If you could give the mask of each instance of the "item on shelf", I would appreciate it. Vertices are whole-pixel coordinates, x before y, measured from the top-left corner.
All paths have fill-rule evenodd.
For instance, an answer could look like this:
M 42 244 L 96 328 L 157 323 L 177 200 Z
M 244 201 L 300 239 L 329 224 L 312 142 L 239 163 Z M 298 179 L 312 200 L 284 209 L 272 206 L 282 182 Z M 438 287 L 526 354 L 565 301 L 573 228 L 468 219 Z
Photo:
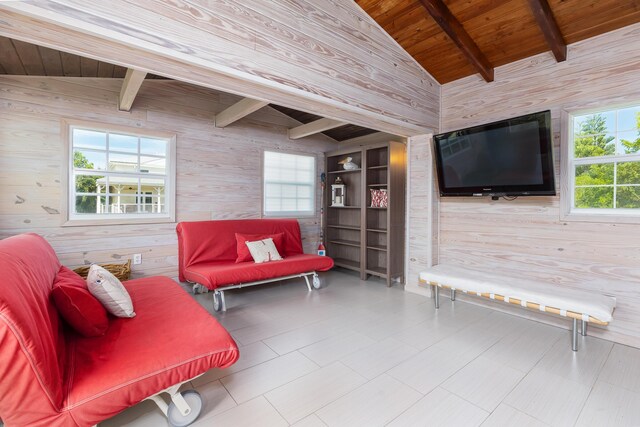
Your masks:
M 346 200 L 346 187 L 344 183 L 340 177 L 337 177 L 332 187 L 331 207 L 344 207 Z
M 354 159 L 351 157 L 346 157 L 346 158 L 338 162 L 338 164 L 342 164 L 344 170 L 354 170 L 360 168 L 357 164 L 352 161 Z
M 371 189 L 371 208 L 388 208 L 388 193 L 386 189 Z

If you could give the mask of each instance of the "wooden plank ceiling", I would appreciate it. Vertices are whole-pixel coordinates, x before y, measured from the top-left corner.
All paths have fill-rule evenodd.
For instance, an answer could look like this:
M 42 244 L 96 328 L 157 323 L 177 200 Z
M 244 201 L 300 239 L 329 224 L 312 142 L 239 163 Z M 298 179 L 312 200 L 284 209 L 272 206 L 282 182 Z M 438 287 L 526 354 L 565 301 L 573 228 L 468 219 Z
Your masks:
M 355 0 L 359 5 L 434 77 L 439 83 L 444 84 L 480 72 L 438 22 L 428 11 L 433 5 L 444 4 L 493 68 L 551 50 L 543 31 L 544 25 L 539 25 L 533 11 L 536 3 L 547 4 L 565 43 L 570 44 L 635 23 L 640 22 L 640 0 L 434 0 Z
M 0 36 L 0 74 L 69 77 L 114 78 L 124 78 L 127 72 L 127 68 L 116 65 L 24 42 Z M 339 142 L 360 136 L 371 134 L 378 131 L 350 124 L 329 130 L 322 133 Z M 268 104 L 273 108 L 304 124 L 314 121 L 323 117 L 273 104 Z M 146 79 L 163 79 L 163 77 L 147 73 Z

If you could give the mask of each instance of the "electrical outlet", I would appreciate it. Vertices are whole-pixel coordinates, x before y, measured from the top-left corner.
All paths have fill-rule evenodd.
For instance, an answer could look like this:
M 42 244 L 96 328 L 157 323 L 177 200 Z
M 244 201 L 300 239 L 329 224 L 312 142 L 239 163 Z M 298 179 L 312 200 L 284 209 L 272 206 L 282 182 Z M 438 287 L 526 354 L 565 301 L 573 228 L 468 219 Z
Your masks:
M 142 254 L 134 254 L 133 257 L 133 263 L 134 265 L 138 265 L 142 263 Z

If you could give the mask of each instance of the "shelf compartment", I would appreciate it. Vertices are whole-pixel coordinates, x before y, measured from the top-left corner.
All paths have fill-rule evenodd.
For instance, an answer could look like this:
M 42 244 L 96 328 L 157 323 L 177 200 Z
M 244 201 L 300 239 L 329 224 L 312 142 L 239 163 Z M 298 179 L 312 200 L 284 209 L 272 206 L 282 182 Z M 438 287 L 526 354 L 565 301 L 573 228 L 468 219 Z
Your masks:
M 386 279 L 387 277 L 386 271 L 384 268 L 380 268 L 374 267 L 375 268 L 370 268 L 365 270 L 366 273 L 372 275 L 380 277 Z
M 388 167 L 388 165 L 379 165 L 375 166 L 371 166 L 366 169 L 372 170 L 385 169 L 389 168 Z
M 359 262 L 346 259 L 342 258 L 333 258 L 335 266 L 350 269 L 356 271 L 360 271 L 360 264 Z
M 328 206 L 328 208 L 335 209 L 360 209 L 360 206 Z
M 353 230 L 360 231 L 362 227 L 356 226 L 337 225 L 327 225 L 328 228 L 340 229 L 349 230 Z
M 378 246 L 370 245 L 366 247 L 368 248 L 367 249 L 375 250 L 380 251 L 387 251 L 387 247 L 385 246 Z
M 367 228 L 366 231 L 380 233 L 385 233 L 388 231 L 385 229 L 379 229 L 371 228 Z
M 345 170 L 343 170 L 329 171 L 328 174 L 341 174 L 359 172 L 363 170 L 360 168 L 357 169 Z
M 386 183 L 383 183 L 379 184 L 368 184 L 368 187 L 388 187 L 388 184 Z
M 387 207 L 374 207 L 368 206 L 367 209 L 382 210 L 387 210 Z
M 332 244 L 336 244 L 340 245 L 349 246 L 360 248 L 361 244 L 359 241 L 346 240 L 340 239 L 333 239 L 328 241 L 328 243 Z

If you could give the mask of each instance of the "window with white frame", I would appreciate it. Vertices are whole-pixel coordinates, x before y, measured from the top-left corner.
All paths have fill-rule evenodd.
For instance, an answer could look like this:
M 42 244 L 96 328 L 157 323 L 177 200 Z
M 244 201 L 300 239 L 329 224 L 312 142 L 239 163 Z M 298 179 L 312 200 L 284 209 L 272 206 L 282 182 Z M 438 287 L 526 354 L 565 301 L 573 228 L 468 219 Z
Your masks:
M 96 221 L 108 220 L 116 223 L 156 220 L 174 220 L 174 164 L 175 150 L 173 137 L 162 137 L 130 131 L 113 130 L 89 126 L 80 126 L 70 125 L 69 130 L 69 217 L 70 223 L 83 220 Z
M 640 215 L 640 105 L 619 109 L 570 115 L 569 164 L 569 173 L 571 197 L 570 213 L 598 213 L 628 215 Z
M 268 216 L 309 216 L 315 214 L 315 168 L 316 160 L 315 156 L 300 155 L 278 152 L 264 151 L 263 178 L 264 183 L 263 194 L 263 215 Z

